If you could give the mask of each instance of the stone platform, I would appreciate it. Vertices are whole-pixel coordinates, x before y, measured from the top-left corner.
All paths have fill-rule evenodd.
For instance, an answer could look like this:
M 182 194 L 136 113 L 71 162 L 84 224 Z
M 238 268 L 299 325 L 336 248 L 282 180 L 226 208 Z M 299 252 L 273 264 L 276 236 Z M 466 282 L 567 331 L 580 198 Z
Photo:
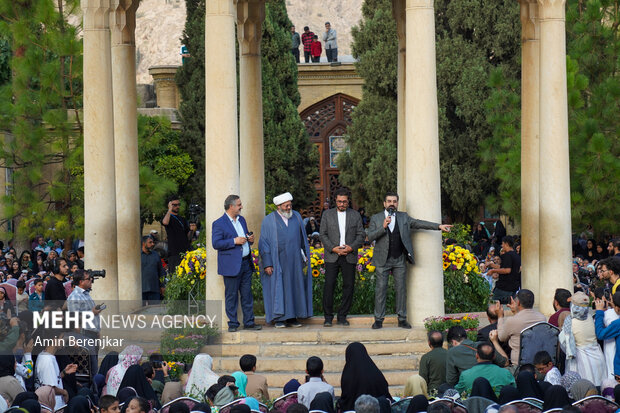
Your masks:
M 402 394 L 405 381 L 411 375 L 417 373 L 420 357 L 429 350 L 426 340 L 426 331 L 421 327 L 410 329 L 398 328 L 396 316 L 386 318 L 383 329 L 374 330 L 370 328 L 374 320 L 372 316 L 350 316 L 349 320 L 351 325 L 347 327 L 337 326 L 326 328 L 322 326 L 323 318 L 317 317 L 303 321 L 303 326 L 299 328 L 276 329 L 271 326 L 264 326 L 262 331 L 240 331 L 233 333 L 223 332 L 220 345 L 207 346 L 206 351 L 214 355 L 214 370 L 219 374 L 230 373 L 239 369 L 239 357 L 245 353 L 257 355 L 257 372 L 267 377 L 271 397 L 282 395 L 284 384 L 294 378 L 303 383 L 305 382 L 305 364 L 308 357 L 319 356 L 324 361 L 325 380 L 335 387 L 336 395 L 340 395 L 340 377 L 345 361 L 345 349 L 350 342 L 358 341 L 364 344 L 373 360 L 385 375 L 393 395 Z M 257 320 L 259 324 L 264 324 L 263 320 Z

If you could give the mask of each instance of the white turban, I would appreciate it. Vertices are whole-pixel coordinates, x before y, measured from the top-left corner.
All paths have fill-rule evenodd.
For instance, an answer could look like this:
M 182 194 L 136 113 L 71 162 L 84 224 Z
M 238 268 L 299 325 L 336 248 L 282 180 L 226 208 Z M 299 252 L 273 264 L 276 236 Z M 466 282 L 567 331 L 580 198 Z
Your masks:
M 292 201 L 293 199 L 292 195 L 288 192 L 281 194 L 273 198 L 273 203 L 277 206 L 289 201 Z

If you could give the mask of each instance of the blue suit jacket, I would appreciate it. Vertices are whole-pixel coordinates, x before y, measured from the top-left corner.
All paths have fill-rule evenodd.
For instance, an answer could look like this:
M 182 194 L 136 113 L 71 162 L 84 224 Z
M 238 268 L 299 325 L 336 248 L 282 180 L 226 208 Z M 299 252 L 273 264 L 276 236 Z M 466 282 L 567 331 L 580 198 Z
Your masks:
M 240 272 L 242 260 L 242 245 L 234 245 L 234 240 L 238 235 L 227 214 L 225 212 L 222 217 L 213 222 L 212 227 L 212 247 L 218 251 L 218 274 L 225 276 L 237 276 Z M 245 233 L 249 233 L 245 219 L 241 216 L 237 216 Z

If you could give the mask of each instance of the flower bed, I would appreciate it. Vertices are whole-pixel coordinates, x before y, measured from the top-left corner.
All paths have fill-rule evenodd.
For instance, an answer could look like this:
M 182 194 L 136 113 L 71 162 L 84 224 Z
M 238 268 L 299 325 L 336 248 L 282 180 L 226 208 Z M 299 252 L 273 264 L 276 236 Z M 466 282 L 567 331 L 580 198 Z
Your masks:
M 468 338 L 472 341 L 476 341 L 477 331 L 479 324 L 479 320 L 477 315 L 466 314 L 465 316 L 459 317 L 439 316 L 429 317 L 424 320 L 424 325 L 427 332 L 434 331 L 440 331 L 445 335 L 450 327 L 458 325 L 462 326 L 467 332 Z

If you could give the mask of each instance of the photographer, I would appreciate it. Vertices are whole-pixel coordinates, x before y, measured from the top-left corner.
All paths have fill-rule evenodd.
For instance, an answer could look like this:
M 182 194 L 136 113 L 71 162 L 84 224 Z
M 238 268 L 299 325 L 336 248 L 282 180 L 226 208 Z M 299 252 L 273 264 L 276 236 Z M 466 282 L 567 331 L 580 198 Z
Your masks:
M 181 203 L 178 196 L 173 196 L 168 203 L 168 210 L 161 222 L 166 229 L 168 244 L 168 259 L 169 271 L 173 272 L 181 260 L 180 254 L 190 250 L 190 244 L 187 235 L 190 230 L 187 220 L 179 215 Z
M 15 346 L 20 336 L 19 321 L 16 317 L 9 319 L 0 314 L 0 355 L 12 354 L 13 349 Z

